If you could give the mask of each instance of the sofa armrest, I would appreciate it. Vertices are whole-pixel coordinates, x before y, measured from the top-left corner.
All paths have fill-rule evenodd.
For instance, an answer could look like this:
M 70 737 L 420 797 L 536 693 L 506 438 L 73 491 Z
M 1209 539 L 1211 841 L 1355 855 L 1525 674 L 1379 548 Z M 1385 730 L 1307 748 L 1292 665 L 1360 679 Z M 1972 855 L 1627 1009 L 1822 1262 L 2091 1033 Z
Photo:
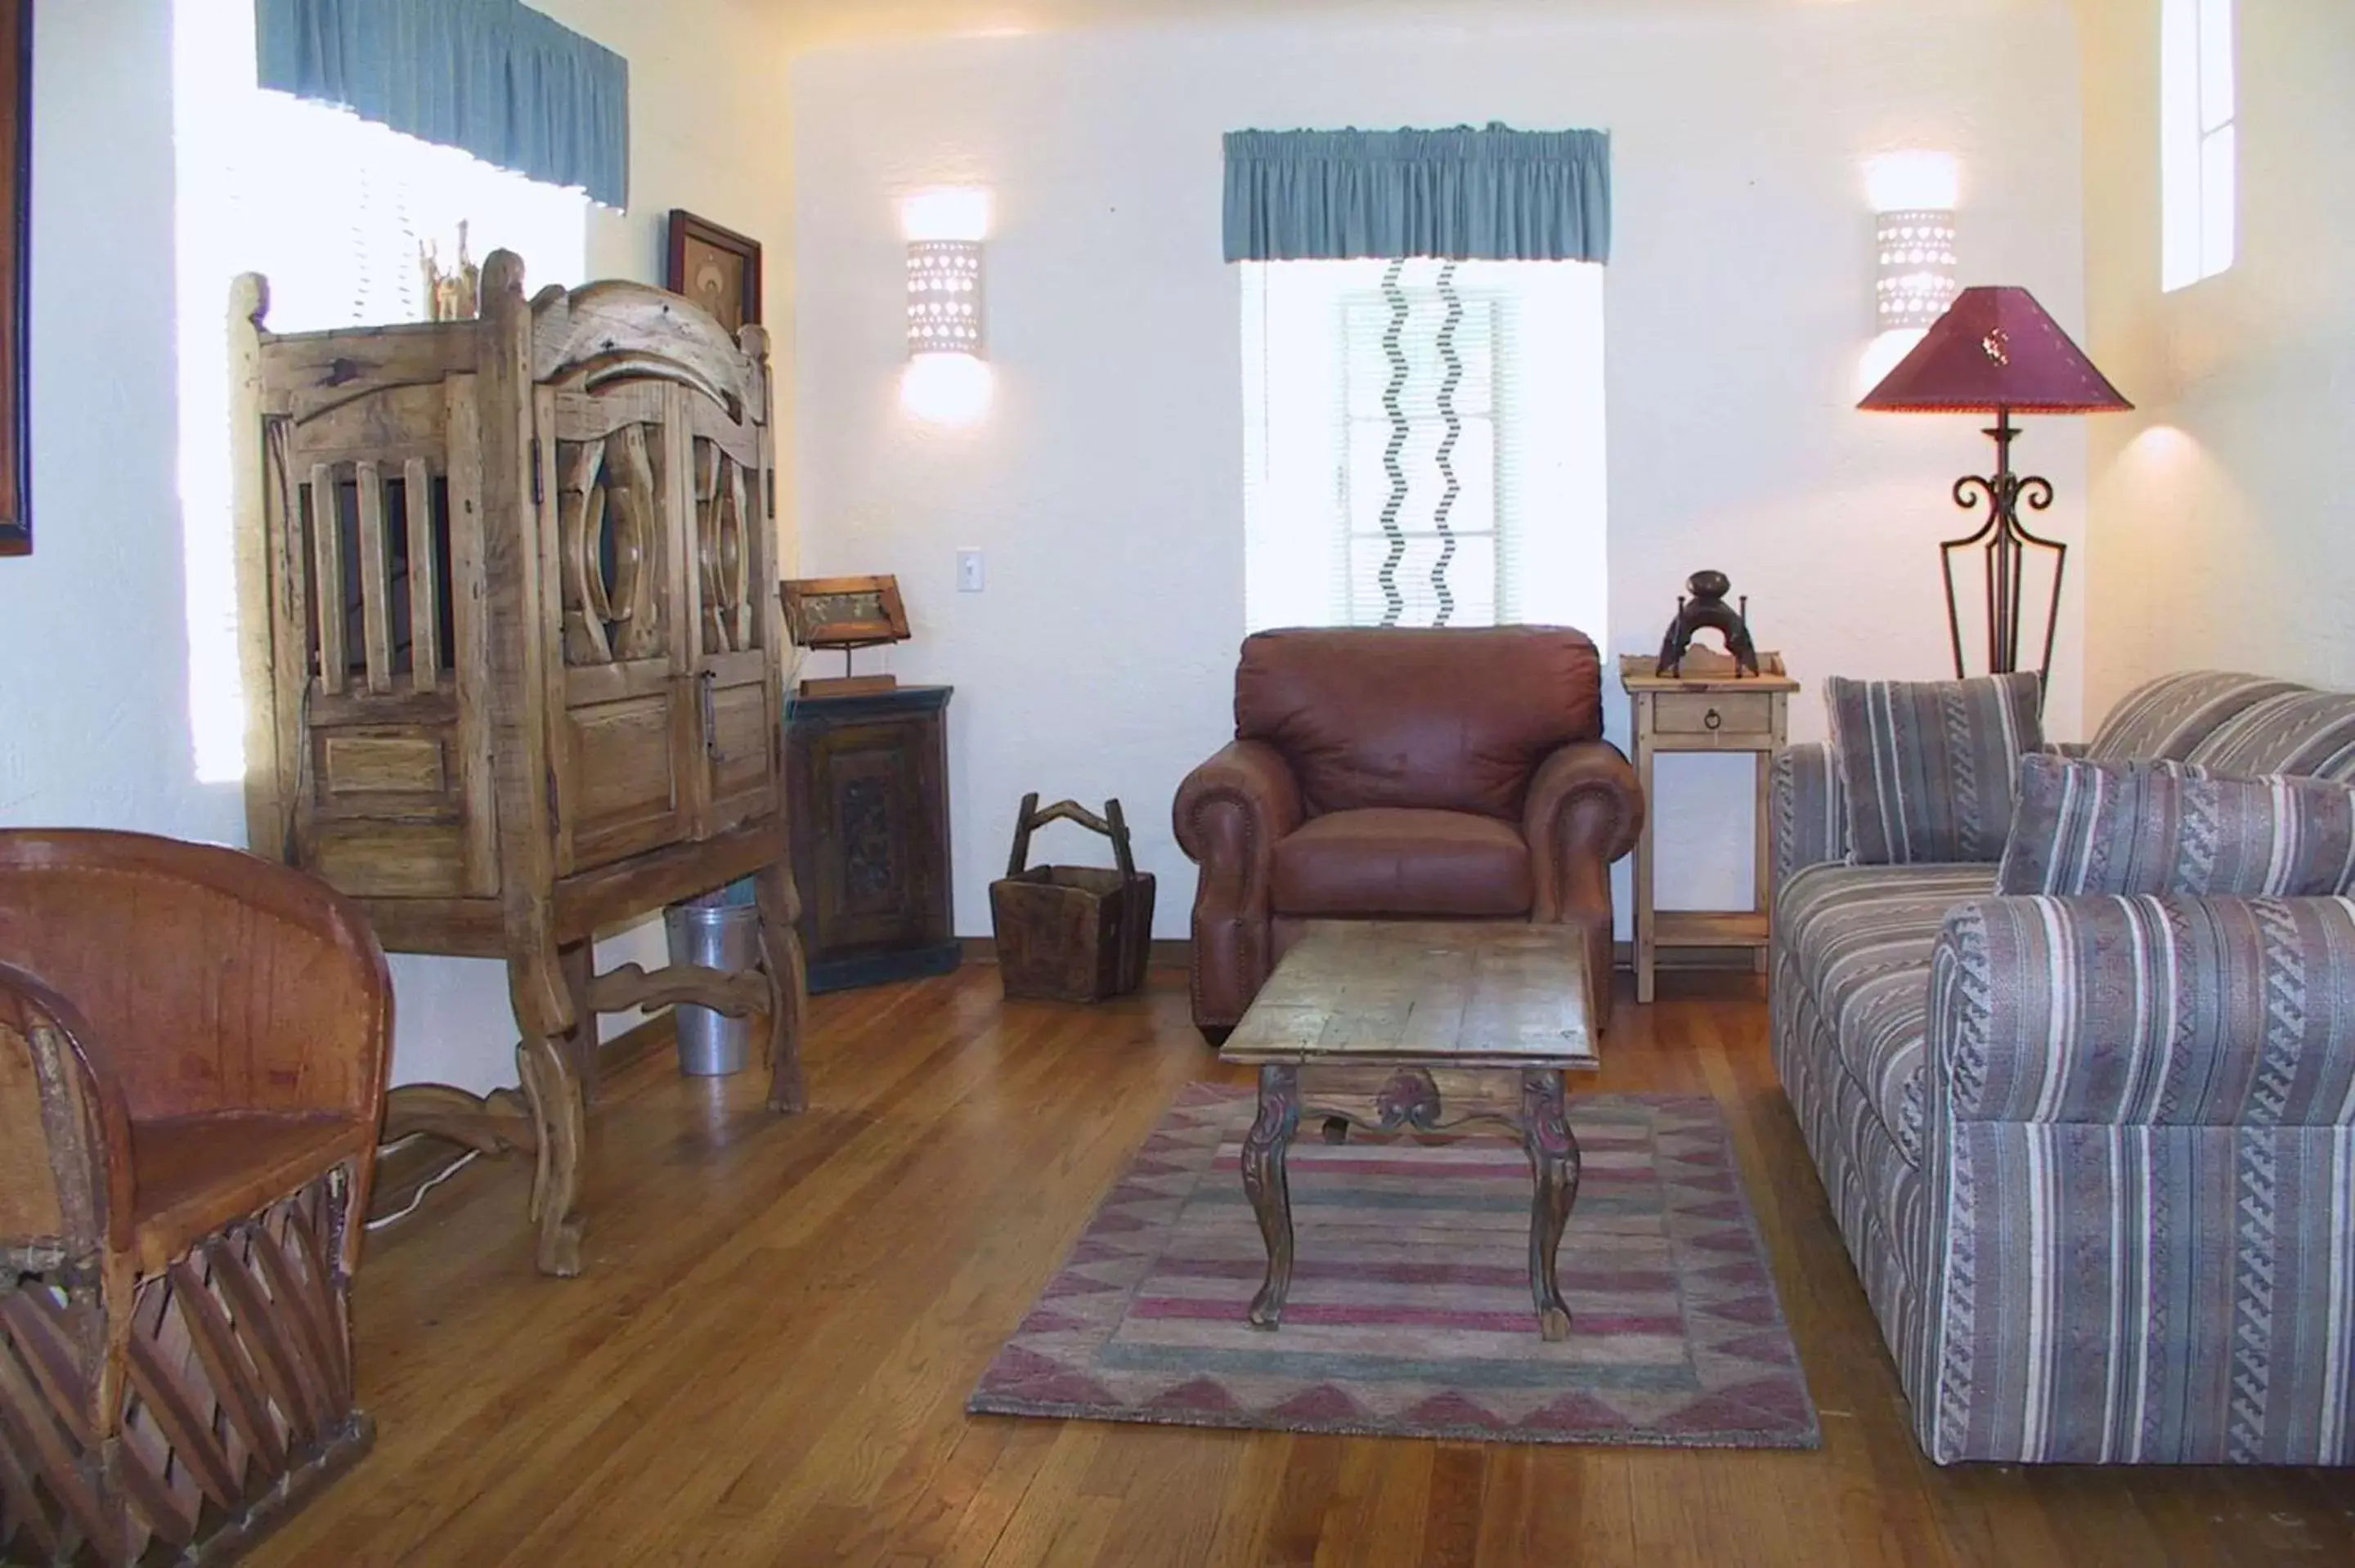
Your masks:
M 1927 1045 L 1931 1121 L 2275 1128 L 2346 1125 L 2355 1101 L 2355 901 L 2340 898 L 2019 895 L 1969 900 L 1950 910 L 1934 952 Z
M 1785 747 L 1773 757 L 1770 779 L 1771 808 L 1769 815 L 1774 886 L 1779 889 L 1793 874 L 1812 864 L 1843 862 L 1849 853 L 1848 828 L 1844 793 L 1837 751 L 1825 743 L 1805 743 Z
M 1552 752 L 1534 773 L 1524 806 L 1524 832 L 1529 845 L 1535 892 L 1532 919 L 1555 923 L 1581 913 L 1609 916 L 1611 905 L 1608 868 L 1634 849 L 1645 821 L 1646 804 L 1633 767 L 1614 745 L 1599 740 L 1568 744 Z

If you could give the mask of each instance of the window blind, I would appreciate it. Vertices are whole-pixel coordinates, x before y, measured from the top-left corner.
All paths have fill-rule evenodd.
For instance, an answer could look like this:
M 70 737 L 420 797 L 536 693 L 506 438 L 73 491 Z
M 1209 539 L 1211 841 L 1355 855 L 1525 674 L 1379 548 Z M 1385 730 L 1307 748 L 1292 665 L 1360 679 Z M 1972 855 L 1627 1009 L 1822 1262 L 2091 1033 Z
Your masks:
M 1600 268 L 1574 263 L 1468 263 L 1415 260 L 1243 264 L 1246 620 L 1252 630 L 1278 625 L 1464 626 L 1555 620 L 1603 636 L 1605 609 Z

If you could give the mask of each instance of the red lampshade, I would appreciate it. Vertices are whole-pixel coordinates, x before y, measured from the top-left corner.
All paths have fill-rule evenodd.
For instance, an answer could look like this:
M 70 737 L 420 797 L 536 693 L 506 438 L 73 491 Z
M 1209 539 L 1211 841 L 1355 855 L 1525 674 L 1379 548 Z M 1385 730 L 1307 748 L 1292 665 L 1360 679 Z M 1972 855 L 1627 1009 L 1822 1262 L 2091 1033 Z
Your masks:
M 2024 288 L 1982 285 L 1966 289 L 1912 350 L 1858 405 L 1867 410 L 1963 413 L 2012 411 L 2069 413 L 2131 409 L 2131 406 Z

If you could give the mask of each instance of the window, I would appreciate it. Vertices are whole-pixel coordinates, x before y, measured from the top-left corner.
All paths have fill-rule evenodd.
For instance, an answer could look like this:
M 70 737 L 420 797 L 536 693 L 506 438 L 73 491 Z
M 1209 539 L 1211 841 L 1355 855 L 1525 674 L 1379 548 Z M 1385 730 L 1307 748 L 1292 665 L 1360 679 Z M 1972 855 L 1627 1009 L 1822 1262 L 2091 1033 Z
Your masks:
M 1420 260 L 1241 264 L 1245 433 L 1245 602 L 1249 630 L 1282 625 L 1460 626 L 1539 621 L 1575 625 L 1603 641 L 1605 603 L 1601 266 L 1571 262 L 1456 262 Z
M 2234 261 L 2236 244 L 2236 105 L 2233 0 L 2162 0 L 2161 61 L 2162 287 L 2170 291 L 2225 271 Z
M 424 259 L 453 270 L 461 245 L 478 266 L 493 249 L 511 249 L 525 260 L 529 288 L 584 281 L 587 198 L 581 192 L 536 183 L 454 150 L 413 139 L 342 111 L 258 89 L 250 0 L 176 0 L 174 28 L 181 487 L 189 652 L 189 695 L 196 778 L 201 782 L 237 782 L 245 771 L 229 498 L 226 308 L 233 278 L 255 270 L 270 280 L 269 327 L 281 333 L 426 319 Z

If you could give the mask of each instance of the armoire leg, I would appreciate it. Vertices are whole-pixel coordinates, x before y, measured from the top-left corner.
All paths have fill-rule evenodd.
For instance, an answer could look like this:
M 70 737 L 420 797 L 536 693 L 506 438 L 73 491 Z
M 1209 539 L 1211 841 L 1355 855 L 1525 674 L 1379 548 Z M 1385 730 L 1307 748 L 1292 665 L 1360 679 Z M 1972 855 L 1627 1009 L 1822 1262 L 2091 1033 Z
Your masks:
M 582 1224 L 578 1210 L 585 1126 L 585 1101 L 570 1047 L 577 1016 L 593 1033 L 593 1020 L 586 1018 L 585 994 L 575 995 L 566 982 L 565 965 L 552 941 L 525 945 L 511 953 L 508 965 L 511 999 L 521 1036 L 517 1052 L 518 1076 L 538 1136 L 529 1212 L 537 1229 L 536 1263 L 542 1273 L 567 1278 L 580 1273 Z
M 781 857 L 760 873 L 757 885 L 763 966 L 770 978 L 773 1000 L 770 1019 L 770 1108 L 788 1114 L 805 1111 L 809 1101 L 800 1053 L 807 1008 L 807 987 L 805 958 L 797 928 L 800 903 L 789 863 Z
M 581 1086 L 562 1041 L 549 1035 L 527 1035 L 517 1046 L 518 1073 L 538 1131 L 537 1162 L 530 1199 L 530 1214 L 537 1227 L 536 1263 L 541 1272 L 564 1278 L 580 1274 L 583 1224 L 578 1211 L 585 1115 Z
M 598 1054 L 599 1044 L 596 1014 L 588 1007 L 588 990 L 594 974 L 594 943 L 585 939 L 559 949 L 559 967 L 571 1004 L 574 1023 L 562 1041 L 581 1086 L 584 1103 L 596 1104 L 601 1086 Z

